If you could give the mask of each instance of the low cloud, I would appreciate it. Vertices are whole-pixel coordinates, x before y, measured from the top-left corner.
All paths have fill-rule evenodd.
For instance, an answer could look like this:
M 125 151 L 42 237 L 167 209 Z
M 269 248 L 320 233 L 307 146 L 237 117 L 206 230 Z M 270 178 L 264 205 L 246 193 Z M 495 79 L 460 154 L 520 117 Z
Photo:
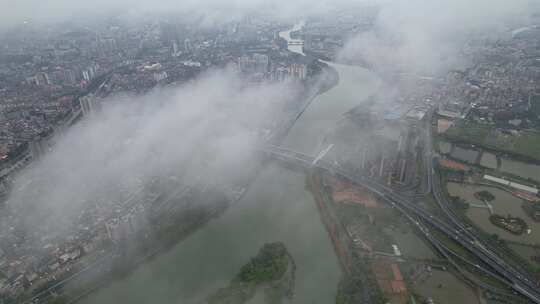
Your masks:
M 93 117 L 89 117 L 70 129 L 67 134 L 59 138 L 53 150 L 18 176 L 7 204 L 16 210 L 27 213 L 25 227 L 56 231 L 62 231 L 75 222 L 86 205 L 98 203 L 106 209 L 154 177 L 178 176 L 184 183 L 196 183 L 201 180 L 211 185 L 222 184 L 243 173 L 243 169 L 253 163 L 253 149 L 257 147 L 265 133 L 277 123 L 284 107 L 297 92 L 295 85 L 285 83 L 244 86 L 232 71 L 221 70 L 212 72 L 178 88 L 161 89 L 147 95 L 136 97 L 132 96 L 114 97 L 104 101 L 104 110 Z
M 527 16 L 532 13 L 533 1 L 525 0 L 508 1 L 502 0 L 481 0 L 469 1 L 465 0 L 445 1 L 415 0 L 395 0 L 393 1 L 380 1 L 381 8 L 372 30 L 360 34 L 350 39 L 338 55 L 339 60 L 347 62 L 363 62 L 378 70 L 397 70 L 416 73 L 435 73 L 463 65 L 460 54 L 461 48 L 466 40 L 476 34 L 489 35 L 508 31 L 508 28 L 528 21 Z

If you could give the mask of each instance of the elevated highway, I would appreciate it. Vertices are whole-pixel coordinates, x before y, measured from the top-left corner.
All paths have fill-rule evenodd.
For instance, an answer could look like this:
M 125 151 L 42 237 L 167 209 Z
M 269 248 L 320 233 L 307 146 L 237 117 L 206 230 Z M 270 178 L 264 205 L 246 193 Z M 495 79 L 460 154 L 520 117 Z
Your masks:
M 446 252 L 439 242 L 421 222 L 421 221 L 438 230 L 459 244 L 492 269 L 489 273 L 493 277 L 535 303 L 540 303 L 540 294 L 538 285 L 522 270 L 510 265 L 480 241 L 480 238 L 468 229 L 455 217 L 441 193 L 440 182 L 433 167 L 431 160 L 427 162 L 426 170 L 429 176 L 429 188 L 451 222 L 443 221 L 416 204 L 409 197 L 404 197 L 388 187 L 374 182 L 363 176 L 351 174 L 339 166 L 331 164 L 321 159 L 317 162 L 313 161 L 317 158 L 295 151 L 277 146 L 268 146 L 261 150 L 274 158 L 308 168 L 319 168 L 346 179 L 369 190 L 388 202 L 395 208 L 407 216 L 411 221 L 417 225 L 427 239 L 441 252 Z M 414 219 L 413 215 L 422 221 Z M 481 270 L 482 266 L 476 265 Z M 431 158 L 429 154 L 425 158 Z

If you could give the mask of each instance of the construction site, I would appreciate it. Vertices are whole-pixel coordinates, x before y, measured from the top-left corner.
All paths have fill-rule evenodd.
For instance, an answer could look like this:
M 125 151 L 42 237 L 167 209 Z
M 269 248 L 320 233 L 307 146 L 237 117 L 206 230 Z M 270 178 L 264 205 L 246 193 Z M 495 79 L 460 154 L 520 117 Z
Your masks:
M 454 280 L 446 261 L 437 257 L 421 239 L 415 236 L 408 224 L 391 208 L 379 202 L 373 194 L 359 186 L 326 173 L 315 171 L 308 175 L 307 186 L 313 195 L 320 213 L 321 219 L 331 240 L 343 272 L 343 277 L 356 287 L 352 299 L 358 303 L 390 303 L 394 304 L 417 303 L 426 303 L 434 299 L 443 299 L 446 292 L 446 286 L 463 289 L 463 293 L 474 298 L 474 291 Z M 404 234 L 410 235 L 403 241 Z M 408 248 L 407 243 L 415 248 Z

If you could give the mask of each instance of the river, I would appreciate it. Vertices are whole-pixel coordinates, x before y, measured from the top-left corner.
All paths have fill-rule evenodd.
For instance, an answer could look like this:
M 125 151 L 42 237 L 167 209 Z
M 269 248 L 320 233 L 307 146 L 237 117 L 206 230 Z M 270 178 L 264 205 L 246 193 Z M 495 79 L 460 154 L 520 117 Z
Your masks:
M 124 279 L 116 281 L 85 298 L 82 303 L 197 303 L 207 295 L 226 284 L 265 242 L 283 241 L 297 263 L 296 285 L 294 303 L 334 303 L 341 271 L 330 240 L 322 224 L 314 201 L 310 193 L 305 190 L 305 177 L 302 173 L 291 171 L 275 164 L 269 164 L 260 174 L 242 199 L 219 218 L 213 221 L 167 252 L 140 266 Z M 349 109 L 366 99 L 377 87 L 378 79 L 364 68 L 338 65 L 332 65 L 340 74 L 340 83 L 331 90 L 317 97 L 290 131 L 284 142 L 287 147 L 311 154 L 319 148 L 324 137 L 336 124 Z M 301 52 L 297 46 L 291 46 L 291 51 Z M 280 33 L 282 37 L 290 35 L 288 31 Z

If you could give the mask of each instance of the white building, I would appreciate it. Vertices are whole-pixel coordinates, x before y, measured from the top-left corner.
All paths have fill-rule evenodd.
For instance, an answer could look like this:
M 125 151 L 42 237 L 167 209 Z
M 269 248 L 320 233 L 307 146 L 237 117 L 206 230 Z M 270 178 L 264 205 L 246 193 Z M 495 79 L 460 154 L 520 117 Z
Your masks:
M 524 185 L 514 182 L 509 181 L 505 179 L 500 178 L 489 175 L 484 175 L 484 179 L 493 182 L 514 188 L 514 189 L 530 193 L 537 195 L 540 191 L 536 188 Z
M 289 77 L 294 78 L 292 79 L 304 80 L 307 76 L 307 69 L 305 64 L 299 64 L 295 63 L 290 65 L 289 65 L 288 69 Z
M 90 115 L 95 112 L 99 110 L 100 106 L 100 104 L 97 98 L 92 94 L 85 96 L 79 98 L 79 102 L 84 116 Z

